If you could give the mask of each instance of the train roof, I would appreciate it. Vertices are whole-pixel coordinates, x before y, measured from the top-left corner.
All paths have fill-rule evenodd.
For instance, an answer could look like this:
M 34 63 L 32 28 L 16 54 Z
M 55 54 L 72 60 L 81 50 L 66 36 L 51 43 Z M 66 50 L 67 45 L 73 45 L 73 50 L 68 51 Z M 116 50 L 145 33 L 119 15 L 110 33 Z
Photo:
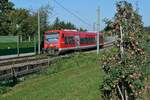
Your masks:
M 91 32 L 93 31 L 88 32 L 90 31 L 85 32 L 74 30 L 48 30 L 47 32 L 46 30 L 46 34 L 48 32 L 74 32 L 83 33 L 94 34 L 98 32 Z

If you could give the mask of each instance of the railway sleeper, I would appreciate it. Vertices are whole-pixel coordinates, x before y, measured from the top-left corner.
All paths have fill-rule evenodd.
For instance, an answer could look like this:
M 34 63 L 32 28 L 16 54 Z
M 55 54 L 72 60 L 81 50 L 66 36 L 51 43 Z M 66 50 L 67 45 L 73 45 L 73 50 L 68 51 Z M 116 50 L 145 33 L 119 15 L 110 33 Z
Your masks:
M 42 70 L 43 69 L 47 68 L 52 62 L 53 64 L 52 60 L 47 60 L 43 61 L 39 61 L 31 64 L 24 65 L 20 67 L 18 66 L 19 67 L 14 67 L 14 66 L 9 69 L 4 70 L 0 71 L 0 81 L 6 80 L 9 79 L 15 79 L 21 77 L 23 77 L 25 75 L 37 72 Z
M 12 71 L 11 69 L 8 69 L 0 71 L 0 76 L 13 72 Z
M 30 74 L 30 73 L 36 72 L 40 70 L 43 68 L 43 66 L 47 65 L 47 64 L 45 64 L 45 62 L 42 63 L 41 64 L 35 64 L 35 65 L 32 65 L 33 64 L 19 68 L 15 68 L 15 70 L 14 70 L 14 75 L 15 77 L 20 77 L 27 74 Z M 41 67 L 42 66 L 42 67 Z
M 27 66 L 23 67 L 25 68 L 21 68 L 21 70 L 20 70 L 16 72 L 15 71 L 15 76 L 18 77 L 23 77 L 21 76 L 25 75 L 35 72 L 33 70 L 37 69 L 38 66 L 36 65 L 29 65 Z

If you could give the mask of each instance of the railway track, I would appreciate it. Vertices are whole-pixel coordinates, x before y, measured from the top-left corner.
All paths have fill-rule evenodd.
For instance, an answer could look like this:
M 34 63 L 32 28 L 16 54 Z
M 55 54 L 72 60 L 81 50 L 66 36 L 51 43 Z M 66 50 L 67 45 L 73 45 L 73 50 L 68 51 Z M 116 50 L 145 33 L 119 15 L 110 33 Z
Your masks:
M 6 64 L 8 65 L 2 64 L 4 65 L 0 66 L 0 81 L 5 80 L 11 79 L 15 77 L 16 78 L 22 77 L 22 76 L 36 72 L 41 70 L 42 69 L 46 68 L 51 64 L 55 62 L 57 60 L 63 58 L 70 57 L 67 55 L 62 55 L 64 56 L 60 56 L 49 58 L 50 57 L 44 58 L 41 59 L 41 58 L 26 60 L 20 60 L 20 58 L 18 63 L 18 61 L 14 64 Z
M 67 55 L 63 55 L 55 57 L 51 57 L 51 58 L 47 56 L 39 57 L 41 56 L 36 56 L 24 57 L 12 59 L 7 59 L 0 61 L 0 81 L 16 78 L 22 77 L 22 76 L 36 72 L 41 70 L 42 69 L 46 68 L 51 64 L 55 62 L 57 60 L 62 58 L 66 58 L 71 56 L 73 54 L 69 54 Z M 113 42 L 108 42 L 104 44 L 104 48 L 106 48 L 112 46 L 115 41 L 111 41 Z
M 45 57 L 32 56 L 29 57 L 25 57 L 17 58 L 11 59 L 13 58 L 9 59 L 5 59 L 0 61 L 0 67 L 5 65 L 9 65 L 14 64 L 25 62 L 32 61 L 40 59 L 44 59 L 48 57 L 43 56 Z

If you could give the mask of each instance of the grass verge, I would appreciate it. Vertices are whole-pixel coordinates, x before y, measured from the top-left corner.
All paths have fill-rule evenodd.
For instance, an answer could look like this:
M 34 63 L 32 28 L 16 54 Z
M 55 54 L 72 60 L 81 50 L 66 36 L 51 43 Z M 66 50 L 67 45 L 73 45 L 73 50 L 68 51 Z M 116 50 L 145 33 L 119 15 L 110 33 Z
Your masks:
M 0 100 L 96 100 L 100 99 L 99 86 L 101 80 L 102 82 L 103 73 L 100 69 L 99 61 L 97 60 L 102 56 L 100 55 L 98 56 L 94 53 L 87 54 L 83 53 L 82 54 L 78 54 L 74 56 L 69 59 L 62 59 L 60 60 L 56 63 L 50 66 L 52 67 L 48 69 L 48 70 L 35 78 L 26 81 L 19 84 L 14 87 L 13 87 L 11 91 L 5 94 L 1 95 Z
M 66 58 L 58 60 L 57 62 L 53 64 L 45 71 L 36 76 L 26 80 L 25 81 L 18 84 L 14 87 L 8 92 L 0 96 L 0 100 L 101 100 L 99 88 L 100 83 L 102 83 L 102 80 L 104 76 L 104 74 L 102 70 L 100 70 L 100 64 L 99 64 L 102 53 L 98 56 L 94 53 L 90 53 L 86 54 L 87 53 L 82 53 L 80 54 L 76 54 L 70 58 Z M 148 98 L 148 100 L 150 100 L 150 95 L 146 93 L 146 98 Z

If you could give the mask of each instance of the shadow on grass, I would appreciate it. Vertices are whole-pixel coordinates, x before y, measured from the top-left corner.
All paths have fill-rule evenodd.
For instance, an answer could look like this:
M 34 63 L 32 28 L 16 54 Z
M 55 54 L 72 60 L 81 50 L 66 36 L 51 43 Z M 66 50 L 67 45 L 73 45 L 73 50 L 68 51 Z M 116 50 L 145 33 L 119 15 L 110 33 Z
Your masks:
M 21 81 L 16 80 L 18 79 L 16 78 L 11 79 L 13 80 L 9 80 L 1 81 L 0 84 L 0 94 L 2 94 L 6 93 L 11 90 L 12 86 L 13 87 Z

